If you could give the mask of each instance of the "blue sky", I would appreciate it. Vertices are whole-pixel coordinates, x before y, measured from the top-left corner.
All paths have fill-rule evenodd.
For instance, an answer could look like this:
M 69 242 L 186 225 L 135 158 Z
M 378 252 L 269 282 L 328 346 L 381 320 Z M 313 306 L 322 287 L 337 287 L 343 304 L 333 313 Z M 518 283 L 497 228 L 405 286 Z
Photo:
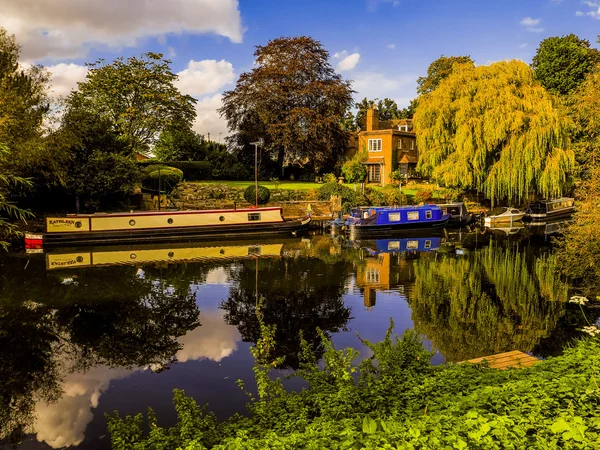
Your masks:
M 503 59 L 519 59 L 530 62 L 540 41 L 547 37 L 573 33 L 595 45 L 600 29 L 600 1 L 562 0 L 424 0 L 420 1 L 398 0 L 238 0 L 67 0 L 0 0 L 0 24 L 16 35 L 23 48 L 23 64 L 36 62 L 46 65 L 53 74 L 54 95 L 65 95 L 85 76 L 84 63 L 101 57 L 110 60 L 118 56 L 138 55 L 147 51 L 158 51 L 168 55 L 181 79 L 180 90 L 199 98 L 196 131 L 214 136 L 227 134 L 226 125 L 214 111 L 220 104 L 222 91 L 233 87 L 239 74 L 252 68 L 254 47 L 281 36 L 308 35 L 322 42 L 331 55 L 331 62 L 345 78 L 353 80 L 357 98 L 393 98 L 403 107 L 414 97 L 417 77 L 425 74 L 429 64 L 441 55 L 470 55 L 479 66 Z

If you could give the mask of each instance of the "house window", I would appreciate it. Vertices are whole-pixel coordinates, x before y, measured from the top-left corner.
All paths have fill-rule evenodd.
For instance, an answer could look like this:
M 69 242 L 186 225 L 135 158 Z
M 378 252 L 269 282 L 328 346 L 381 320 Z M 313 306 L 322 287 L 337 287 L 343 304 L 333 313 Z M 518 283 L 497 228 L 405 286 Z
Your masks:
M 366 275 L 366 282 L 371 283 L 379 283 L 380 281 L 380 273 L 378 269 L 369 267 L 371 268 L 367 268 Z
M 368 151 L 371 152 L 381 152 L 382 150 L 382 139 L 369 139 L 368 142 Z
M 415 146 L 415 142 L 416 141 L 412 140 L 410 142 L 410 149 L 413 150 L 414 150 Z
M 381 170 L 380 165 L 376 164 L 372 164 L 367 166 L 368 168 L 368 174 L 369 182 L 380 182 L 380 176 Z
M 397 147 L 400 151 L 402 148 L 402 139 L 398 139 L 398 147 Z
M 432 212 L 431 210 L 427 210 L 426 213 L 426 219 L 431 219 L 432 217 Z
M 410 131 L 408 129 L 408 125 L 399 125 L 399 130 L 402 131 L 406 132 Z
M 400 220 L 400 213 L 389 213 L 388 216 L 388 220 L 391 222 L 399 222 Z
M 261 213 L 248 213 L 248 221 L 260 221 L 261 219 Z
M 410 220 L 419 220 L 419 212 L 417 211 L 407 212 L 407 219 Z

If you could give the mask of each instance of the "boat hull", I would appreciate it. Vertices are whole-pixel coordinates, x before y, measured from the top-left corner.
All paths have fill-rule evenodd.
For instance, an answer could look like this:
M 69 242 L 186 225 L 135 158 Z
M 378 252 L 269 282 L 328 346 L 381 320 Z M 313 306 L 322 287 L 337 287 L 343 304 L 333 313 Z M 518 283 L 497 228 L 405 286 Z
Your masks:
M 547 222 L 557 220 L 565 219 L 570 217 L 575 211 L 575 207 L 567 208 L 555 211 L 544 213 L 535 214 L 531 213 L 527 215 L 525 219 L 534 222 Z
M 441 220 L 416 223 L 406 223 L 381 225 L 351 224 L 346 227 L 347 232 L 353 235 L 360 236 L 384 236 L 413 231 L 417 231 L 437 229 L 442 229 L 447 226 L 449 220 L 449 216 L 447 216 Z
M 516 214 L 509 216 L 491 216 L 484 219 L 484 224 L 508 224 L 521 221 L 525 217 L 525 213 L 520 214 Z
M 31 247 L 55 248 L 75 245 L 79 246 L 116 244 L 125 243 L 151 243 L 223 239 L 248 238 L 272 235 L 293 235 L 308 229 L 312 219 L 308 216 L 297 220 L 287 220 L 282 222 L 247 224 L 213 225 L 161 228 L 78 232 L 50 233 L 43 233 L 25 236 L 26 247 L 29 241 Z

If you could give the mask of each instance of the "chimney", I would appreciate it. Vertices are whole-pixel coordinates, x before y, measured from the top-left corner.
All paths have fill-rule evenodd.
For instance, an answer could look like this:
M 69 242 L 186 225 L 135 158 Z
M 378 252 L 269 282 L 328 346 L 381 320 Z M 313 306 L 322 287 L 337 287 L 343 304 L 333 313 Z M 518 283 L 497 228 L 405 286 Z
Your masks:
M 367 110 L 366 123 L 366 131 L 371 131 L 378 130 L 379 128 L 379 122 L 378 118 L 377 109 L 375 105 L 372 106 L 372 107 Z

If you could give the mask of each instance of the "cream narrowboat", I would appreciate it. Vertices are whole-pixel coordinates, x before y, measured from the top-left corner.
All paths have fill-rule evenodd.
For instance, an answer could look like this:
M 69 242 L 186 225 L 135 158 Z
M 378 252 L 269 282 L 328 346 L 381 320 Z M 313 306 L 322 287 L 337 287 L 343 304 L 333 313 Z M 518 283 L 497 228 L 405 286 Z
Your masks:
M 284 220 L 281 207 L 270 207 L 228 210 L 204 210 L 93 214 L 80 214 L 46 218 L 46 232 L 37 234 L 25 234 L 25 248 L 42 248 L 78 245 L 94 245 L 124 243 L 151 243 L 194 240 L 210 238 L 227 238 L 254 237 L 268 235 L 291 235 L 307 229 L 311 220 L 310 216 L 292 220 Z

